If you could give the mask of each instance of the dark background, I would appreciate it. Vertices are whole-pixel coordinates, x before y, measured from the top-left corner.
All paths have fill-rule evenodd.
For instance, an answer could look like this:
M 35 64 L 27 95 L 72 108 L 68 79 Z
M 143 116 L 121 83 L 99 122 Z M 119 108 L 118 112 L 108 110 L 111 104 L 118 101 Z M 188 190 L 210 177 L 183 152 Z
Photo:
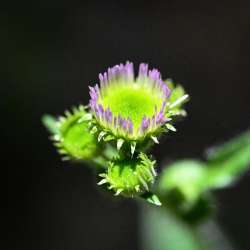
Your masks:
M 7 179 L 8 213 L 2 217 L 7 218 L 8 249 L 21 249 L 72 250 L 85 249 L 112 250 L 139 249 L 137 237 L 138 227 L 137 223 L 138 211 L 135 203 L 130 200 L 114 200 L 98 191 L 91 171 L 86 166 L 62 162 L 48 139 L 48 133 L 41 124 L 41 117 L 44 113 L 59 114 L 72 105 L 88 102 L 88 85 L 96 83 L 98 74 L 110 66 L 128 60 L 135 62 L 136 66 L 142 61 L 160 69 L 164 77 L 170 77 L 183 84 L 192 98 L 188 106 L 189 117 L 177 125 L 178 131 L 177 135 L 172 135 L 153 151 L 158 159 L 174 159 L 186 157 L 202 157 L 202 152 L 207 146 L 219 143 L 247 129 L 250 124 L 250 2 L 236 1 L 213 2 L 209 1 L 147 1 L 130 3 L 125 1 L 90 3 L 82 1 L 60 1 L 45 0 L 31 2 L 9 1 L 8 6 L 1 7 L 1 57 L 3 73 L 1 75 L 1 143 L 4 147 L 1 164 L 3 170 L 7 170 L 7 176 L 2 174 L 3 184 Z M 250 174 L 248 174 L 234 187 L 216 193 L 219 211 L 218 220 L 237 248 L 244 250 L 250 249 L 249 237 L 250 231 L 250 202 L 249 198 Z

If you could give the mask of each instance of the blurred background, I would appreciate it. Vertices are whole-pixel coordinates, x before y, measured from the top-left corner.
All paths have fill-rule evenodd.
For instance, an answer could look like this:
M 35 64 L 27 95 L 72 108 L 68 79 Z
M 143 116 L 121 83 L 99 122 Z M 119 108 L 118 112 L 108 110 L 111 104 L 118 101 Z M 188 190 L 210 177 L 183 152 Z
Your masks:
M 92 171 L 85 166 L 61 161 L 48 138 L 48 134 L 41 122 L 41 117 L 44 113 L 61 114 L 65 109 L 78 104 L 88 104 L 88 86 L 97 82 L 99 72 L 104 72 L 107 67 L 130 59 L 137 67 L 140 62 L 147 62 L 153 67 L 159 68 L 164 78 L 171 78 L 183 84 L 192 99 L 187 106 L 189 116 L 183 121 L 177 124 L 178 133 L 169 135 L 154 151 L 160 165 L 164 162 L 182 158 L 201 157 L 205 148 L 222 142 L 249 128 L 250 122 L 250 14 L 250 1 L 234 1 L 152 1 L 130 2 L 42 0 L 29 2 L 19 1 L 10 1 L 1 8 L 1 37 L 0 41 L 2 65 L 1 84 L 1 142 L 3 146 L 1 166 L 9 173 L 2 175 L 3 183 L 7 180 L 8 201 L 7 206 L 7 237 L 8 249 L 17 249 L 76 250 L 80 249 L 103 250 L 139 250 L 138 231 L 138 208 L 134 200 L 116 199 L 102 193 L 96 186 Z M 250 249 L 249 237 L 250 233 L 250 202 L 249 198 L 250 172 L 234 187 L 216 193 L 218 210 L 217 219 L 237 249 L 244 250 Z

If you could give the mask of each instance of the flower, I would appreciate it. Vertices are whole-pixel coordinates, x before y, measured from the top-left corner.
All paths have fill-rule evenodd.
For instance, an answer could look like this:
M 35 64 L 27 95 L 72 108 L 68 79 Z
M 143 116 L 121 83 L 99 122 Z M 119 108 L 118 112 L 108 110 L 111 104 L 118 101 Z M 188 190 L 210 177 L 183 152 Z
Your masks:
M 156 173 L 154 168 L 155 162 L 148 158 L 148 156 L 141 152 L 137 157 L 138 158 L 130 159 L 131 158 L 125 159 L 117 159 L 110 162 L 108 164 L 107 172 L 98 175 L 103 178 L 98 184 L 101 185 L 106 184 L 110 190 L 114 191 L 115 195 L 120 195 L 132 197 L 136 195 L 139 195 L 149 191 L 149 187 L 153 184 L 156 176 Z
M 120 64 L 108 69 L 108 71 L 99 75 L 99 86 L 97 83 L 94 87 L 90 87 L 90 100 L 89 105 L 91 110 L 94 115 L 96 122 L 96 127 L 100 129 L 101 137 L 108 134 L 111 139 L 117 139 L 117 146 L 120 147 L 124 141 L 130 141 L 133 146 L 139 141 L 142 141 L 146 138 L 151 137 L 154 142 L 158 142 L 157 137 L 163 130 L 163 126 L 166 130 L 166 124 L 168 124 L 167 129 L 174 129 L 169 123 L 171 115 L 168 111 L 170 110 L 170 102 L 171 90 L 167 83 L 162 80 L 160 72 L 156 69 L 149 70 L 147 64 L 141 63 L 139 67 L 139 72 L 137 77 L 134 76 L 134 68 L 132 62 L 126 62 L 126 64 Z
M 78 108 L 73 108 L 72 112 L 66 111 L 64 116 L 59 117 L 59 119 L 56 119 L 51 116 L 44 117 L 44 122 L 47 128 L 51 131 L 52 135 L 52 139 L 59 153 L 63 156 L 62 160 L 68 160 L 72 159 L 77 160 L 87 160 L 91 159 L 97 155 L 98 151 L 98 146 L 95 136 L 89 133 L 89 120 L 91 119 L 91 115 L 87 113 L 83 106 L 79 106 Z M 47 123 L 50 122 L 50 125 Z

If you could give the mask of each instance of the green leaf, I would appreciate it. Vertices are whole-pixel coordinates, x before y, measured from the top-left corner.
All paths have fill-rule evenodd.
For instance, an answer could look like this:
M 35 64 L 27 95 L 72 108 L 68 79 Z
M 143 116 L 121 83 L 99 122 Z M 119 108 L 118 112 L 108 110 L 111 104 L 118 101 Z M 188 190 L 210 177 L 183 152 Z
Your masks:
M 220 158 L 216 158 L 216 161 L 209 162 L 209 170 L 207 180 L 207 186 L 210 188 L 223 188 L 231 185 L 235 183 L 250 167 L 250 142 L 249 145 L 245 145 L 235 151 L 232 152 L 230 156 L 228 153 L 228 156 L 224 158 L 224 157 Z
M 112 135 L 109 134 L 102 139 L 106 142 L 107 142 L 115 139 L 116 138 Z
M 244 133 L 220 146 L 214 147 L 208 150 L 207 153 L 208 162 L 209 170 L 207 180 L 207 186 L 210 188 L 223 188 L 231 185 L 246 171 L 250 168 L 250 129 Z
M 173 190 L 178 190 L 183 195 L 186 202 L 192 203 L 198 199 L 203 193 L 212 189 L 229 187 L 250 168 L 250 131 L 247 132 L 235 138 L 221 146 L 208 151 L 208 162 L 206 163 L 195 160 L 188 160 L 178 161 L 165 168 L 160 176 L 158 184 L 158 190 L 163 197 L 169 192 Z
M 249 145 L 250 145 L 250 130 L 248 130 L 237 137 L 230 140 L 230 141 L 219 146 L 213 147 L 207 150 L 206 153 L 206 154 L 208 161 L 220 161 L 227 160 L 227 158 L 233 156 L 231 155 L 240 151 L 240 150 Z
M 186 201 L 190 202 L 194 202 L 200 196 L 204 189 L 204 185 L 207 174 L 207 169 L 205 164 L 199 161 L 193 160 L 184 160 L 175 162 L 164 169 L 159 178 L 158 185 L 158 191 L 161 195 L 165 196 L 169 192 L 173 190 L 179 190 L 183 195 Z

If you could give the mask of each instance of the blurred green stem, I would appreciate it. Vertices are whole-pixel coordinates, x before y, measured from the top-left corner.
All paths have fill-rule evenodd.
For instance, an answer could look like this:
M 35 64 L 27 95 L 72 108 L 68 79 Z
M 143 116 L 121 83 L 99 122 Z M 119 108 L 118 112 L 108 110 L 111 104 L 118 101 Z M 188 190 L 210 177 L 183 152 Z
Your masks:
M 141 239 L 140 249 L 143 250 L 233 250 L 233 248 L 219 228 L 212 220 L 208 220 L 198 225 L 190 225 L 170 212 L 169 210 L 144 204 L 140 204 L 140 220 L 139 227 Z

